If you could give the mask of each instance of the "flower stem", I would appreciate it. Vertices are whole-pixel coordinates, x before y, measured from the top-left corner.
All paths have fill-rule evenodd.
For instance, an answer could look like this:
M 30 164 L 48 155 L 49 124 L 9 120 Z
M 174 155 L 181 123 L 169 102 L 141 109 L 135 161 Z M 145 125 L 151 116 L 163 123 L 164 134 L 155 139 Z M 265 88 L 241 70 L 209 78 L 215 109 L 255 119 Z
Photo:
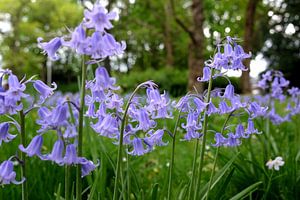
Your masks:
M 65 200 L 70 200 L 70 191 L 69 193 L 70 185 L 70 168 L 71 170 L 70 166 L 66 165 L 65 168 Z
M 169 175 L 168 190 L 168 194 L 167 199 L 169 200 L 171 199 L 172 189 L 172 179 L 174 163 L 175 148 L 176 140 L 176 135 L 178 124 L 180 120 L 181 112 L 181 110 L 180 110 L 177 118 L 173 133 L 172 141 L 172 145 L 171 160 L 169 171 Z
M 208 113 L 207 115 L 208 105 L 205 110 L 204 119 L 203 131 L 203 135 L 202 146 L 200 154 L 200 162 L 198 168 L 198 175 L 196 185 L 196 191 L 194 196 L 194 200 L 198 200 L 199 199 L 198 197 L 200 189 L 201 179 L 203 166 L 204 156 L 205 150 L 206 140 L 208 121 Z M 209 103 L 210 101 L 210 99 L 212 87 L 213 78 L 212 77 L 214 72 L 213 68 L 211 71 L 208 88 L 207 90 L 207 94 L 206 103 Z
M 121 176 L 120 171 L 122 163 L 122 158 L 123 144 L 124 128 L 125 130 L 126 118 L 127 114 L 131 101 L 137 92 L 143 85 L 143 83 L 139 85 L 138 85 L 131 95 L 126 105 L 123 117 L 121 123 L 120 135 L 119 140 L 118 150 L 117 161 L 117 165 L 115 171 L 116 177 L 115 175 L 114 191 L 113 196 L 113 200 L 117 200 L 118 198 L 118 181 L 120 176 Z M 122 180 L 122 189 L 124 185 Z
M 23 110 L 22 110 L 19 112 L 20 116 L 20 128 L 21 144 L 24 146 L 26 146 L 25 129 L 25 116 Z M 21 166 L 21 177 L 23 177 L 27 178 L 26 175 L 26 160 L 25 153 L 23 152 L 21 152 L 21 156 L 20 157 L 22 161 Z M 27 182 L 27 180 L 22 183 L 22 200 L 28 200 Z
M 82 137 L 83 131 L 83 119 L 85 100 L 85 90 L 86 74 L 87 68 L 86 70 L 85 60 L 83 56 L 82 58 L 82 65 L 81 69 L 82 71 L 81 78 L 80 101 L 79 116 L 79 120 L 78 139 L 78 156 L 81 157 L 82 155 L 82 141 L 83 135 Z M 81 200 L 82 199 L 81 195 L 82 189 L 81 170 L 81 165 L 77 165 L 76 174 L 76 198 L 77 200 Z
M 127 177 L 126 175 L 127 181 L 127 199 L 130 199 L 130 169 L 129 165 L 130 159 L 129 161 L 130 158 L 128 154 L 127 155 L 127 160 L 126 164 L 128 165 L 126 165 L 127 171 Z
M 210 189 L 211 187 L 214 174 L 216 166 L 218 156 L 219 152 L 220 146 L 218 146 L 215 154 L 214 160 L 213 167 L 210 178 L 207 192 L 206 196 L 206 200 L 208 200 L 209 196 Z M 227 123 L 232 115 L 234 111 L 229 114 L 224 122 L 221 132 L 221 135 L 225 134 L 224 133 L 225 128 L 227 124 Z
M 188 199 L 189 200 L 191 199 L 192 189 L 194 185 L 196 173 L 196 163 L 198 154 L 199 142 L 200 140 L 197 139 L 195 142 L 194 153 L 193 160 L 192 175 L 190 184 L 189 188 Z
M 274 171 L 275 170 L 272 170 L 271 175 L 269 178 L 266 190 L 264 194 L 263 199 L 267 199 L 267 196 L 270 188 L 273 175 Z

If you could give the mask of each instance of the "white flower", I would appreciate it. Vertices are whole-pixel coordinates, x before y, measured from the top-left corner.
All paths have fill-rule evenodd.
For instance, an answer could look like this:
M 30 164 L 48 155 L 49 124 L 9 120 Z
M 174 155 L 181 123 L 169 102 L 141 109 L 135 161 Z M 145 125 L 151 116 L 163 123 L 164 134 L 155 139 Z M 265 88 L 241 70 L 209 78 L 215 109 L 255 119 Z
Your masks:
M 275 160 L 271 160 L 271 158 L 266 164 L 266 165 L 270 170 L 274 168 L 276 171 L 279 171 L 279 167 L 284 165 L 285 162 L 284 162 L 282 157 L 276 157 Z

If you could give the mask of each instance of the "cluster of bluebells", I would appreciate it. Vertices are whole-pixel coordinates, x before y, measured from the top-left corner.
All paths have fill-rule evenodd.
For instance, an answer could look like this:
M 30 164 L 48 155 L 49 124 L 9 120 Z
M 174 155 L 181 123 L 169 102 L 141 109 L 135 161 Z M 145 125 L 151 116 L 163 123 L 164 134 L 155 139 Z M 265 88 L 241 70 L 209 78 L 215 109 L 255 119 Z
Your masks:
M 198 94 L 184 96 L 174 107 L 186 116 L 186 122 L 180 126 L 187 132 L 184 136 L 184 140 L 190 140 L 196 138 L 200 138 L 202 135 L 202 131 L 204 115 L 226 115 L 237 116 L 244 113 L 248 114 L 248 119 L 247 126 L 245 126 L 241 123 L 237 124 L 235 130 L 231 130 L 233 126 L 226 126 L 222 132 L 227 132 L 226 137 L 224 133 L 216 132 L 215 135 L 215 144 L 212 146 L 237 146 L 241 144 L 241 139 L 249 138 L 251 134 L 258 134 L 259 132 L 254 126 L 253 119 L 265 115 L 267 108 L 261 106 L 256 102 L 249 99 L 244 100 L 239 96 L 235 94 L 233 85 L 230 83 L 226 86 L 225 90 L 215 89 L 211 92 L 212 96 L 217 100 L 212 102 L 211 98 L 209 102 L 205 101 L 205 95 L 204 97 Z M 227 37 L 225 44 L 221 44 L 217 46 L 217 52 L 213 59 L 206 61 L 206 65 L 203 70 L 203 76 L 198 78 L 198 81 L 203 82 L 208 82 L 211 78 L 213 79 L 223 75 L 220 70 L 246 70 L 245 66 L 242 63 L 244 58 L 249 58 L 250 54 L 245 53 L 240 45 L 237 44 L 233 38 Z M 221 47 L 224 46 L 224 52 L 221 52 Z M 217 104 L 213 102 L 217 102 Z
M 3 142 L 8 143 L 12 141 L 17 135 L 10 132 L 13 125 L 15 127 L 14 131 L 20 132 L 20 126 L 18 122 L 13 117 L 20 112 L 23 112 L 25 115 L 36 107 L 40 106 L 44 103 L 45 99 L 52 95 L 56 86 L 54 83 L 52 88 L 48 86 L 39 80 L 33 80 L 33 77 L 28 80 L 23 79 L 21 80 L 8 69 L 1 71 L 0 80 L 0 115 L 6 115 L 10 117 L 10 121 L 5 121 L 0 123 L 0 146 L 2 146 Z M 20 184 L 26 179 L 23 177 L 21 181 L 15 181 L 16 174 L 13 170 L 14 164 L 10 159 L 7 160 L 2 162 L 0 166 L 0 184 L 11 184 L 9 183 Z M 32 84 L 32 85 L 37 92 L 38 99 L 30 98 L 30 96 L 25 93 L 28 84 Z M 16 160 L 21 162 L 14 162 L 23 164 L 19 159 Z
M 63 97 L 55 96 L 60 98 L 56 99 L 56 104 L 48 103 L 48 106 L 44 105 L 39 107 L 38 112 L 38 118 L 36 122 L 41 127 L 37 132 L 38 134 L 32 139 L 30 143 L 26 148 L 22 145 L 19 145 L 19 149 L 24 152 L 30 157 L 34 156 L 38 156 L 42 160 L 48 160 L 53 162 L 61 166 L 66 165 L 76 165 L 80 164 L 82 166 L 81 169 L 82 177 L 87 175 L 98 166 L 91 161 L 83 157 L 77 157 L 77 136 L 78 118 L 79 114 L 78 109 L 78 103 L 75 101 L 68 97 Z M 48 133 L 49 134 L 53 134 L 53 131 L 56 135 L 57 139 L 53 146 L 52 151 L 47 154 L 42 154 L 41 150 L 43 143 L 43 135 Z
M 90 56 L 93 60 L 100 61 L 109 56 L 117 55 L 122 54 L 126 47 L 125 41 L 117 42 L 114 37 L 114 36 L 106 31 L 113 27 L 110 21 L 117 18 L 117 14 L 114 12 L 109 12 L 103 7 L 100 4 L 96 3 L 92 10 L 84 10 L 84 18 L 82 22 L 72 31 L 70 35 L 59 37 L 54 38 L 48 42 L 42 42 L 44 38 L 38 38 L 39 47 L 43 49 L 50 59 L 55 61 L 59 59 L 59 56 L 57 52 L 61 47 L 65 47 L 70 48 L 80 55 L 85 55 Z
M 133 149 L 132 151 L 127 150 L 129 154 L 136 155 L 141 155 L 152 150 L 157 145 L 166 145 L 161 141 L 165 131 L 161 129 L 156 130 L 156 124 L 155 120 L 161 118 L 170 118 L 171 114 L 168 110 L 169 100 L 166 94 L 161 95 L 153 82 L 147 81 L 142 85 L 147 87 L 147 98 L 146 103 L 143 97 L 133 99 L 130 103 L 128 110 L 128 116 L 125 116 L 124 101 L 116 92 L 120 89 L 115 84 L 115 79 L 110 76 L 104 67 L 97 67 L 95 74 L 95 79 L 87 82 L 86 89 L 90 92 L 85 98 L 87 108 L 86 116 L 96 121 L 90 125 L 94 131 L 100 135 L 114 139 L 118 143 L 120 135 L 122 119 L 126 117 L 127 124 L 124 130 L 124 143 Z M 112 28 L 111 20 L 116 19 L 117 16 L 115 12 L 108 12 L 100 4 L 96 3 L 92 10 L 85 10 L 83 21 L 71 32 L 70 36 L 57 37 L 47 42 L 42 42 L 43 38 L 38 38 L 39 45 L 52 61 L 59 59 L 57 51 L 63 46 L 70 48 L 80 55 L 85 55 L 91 58 L 90 64 L 100 61 L 107 57 L 122 54 L 126 47 L 125 42 L 117 42 L 113 36 L 106 31 Z M 47 120 L 39 120 L 38 123 L 42 126 L 40 132 L 51 129 L 58 131 L 62 126 L 64 130 L 73 130 L 69 123 L 59 117 L 68 118 L 65 114 L 61 114 L 66 111 L 65 105 L 59 105 L 52 111 L 42 107 L 39 111 L 39 115 L 44 119 L 45 115 L 49 119 L 57 119 L 57 123 Z M 66 131 L 59 137 L 66 138 L 66 135 L 72 136 L 72 131 Z M 60 116 L 55 116 L 60 112 Z M 77 127 L 75 122 L 74 127 Z
M 289 89 L 289 81 L 286 80 L 283 75 L 281 71 L 270 70 L 262 75 L 262 79 L 258 82 L 258 86 L 266 93 L 262 96 L 255 96 L 263 105 L 270 107 L 269 112 L 264 116 L 270 119 L 273 124 L 280 124 L 287 121 L 290 121 L 292 116 L 300 113 L 300 92 L 299 88 L 293 87 Z M 276 106 L 279 104 L 287 107 L 286 108 L 284 113 L 277 113 Z M 287 105 L 285 105 L 287 101 Z M 287 97 L 290 96 L 290 98 Z
M 129 103 L 127 115 L 127 122 L 124 132 L 123 144 L 125 144 L 132 148 L 132 151 L 127 150 L 130 155 L 142 155 L 152 150 L 157 144 L 158 146 L 167 145 L 162 140 L 165 131 L 162 129 L 156 129 L 156 119 L 168 118 L 172 117 L 169 109 L 170 102 L 166 94 L 161 94 L 154 83 L 150 81 L 148 81 L 140 85 L 146 87 L 146 98 L 141 96 L 139 97 L 135 96 Z M 85 115 L 90 118 L 94 119 L 96 122 L 91 124 L 91 126 L 95 132 L 102 136 L 114 139 L 117 144 L 120 138 L 121 124 L 125 114 L 124 101 L 116 92 L 121 88 L 115 85 L 115 78 L 110 77 L 107 71 L 104 67 L 97 67 L 94 80 L 88 81 L 86 87 L 90 93 L 86 97 L 87 111 Z

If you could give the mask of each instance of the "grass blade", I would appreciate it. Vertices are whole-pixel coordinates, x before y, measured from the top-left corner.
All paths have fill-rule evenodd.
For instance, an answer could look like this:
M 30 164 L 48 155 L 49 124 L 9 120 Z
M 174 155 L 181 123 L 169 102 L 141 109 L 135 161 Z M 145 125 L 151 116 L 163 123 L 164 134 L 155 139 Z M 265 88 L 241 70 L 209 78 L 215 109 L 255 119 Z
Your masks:
M 238 200 L 242 198 L 256 190 L 258 185 L 262 184 L 262 181 L 258 181 L 260 182 L 257 182 L 251 185 L 240 192 L 231 198 L 229 199 L 232 200 Z
M 213 182 L 212 182 L 210 190 L 212 190 L 217 183 L 221 180 L 224 175 L 230 168 L 232 164 L 235 160 L 239 154 L 239 153 L 235 155 L 232 159 L 228 161 L 224 167 L 219 171 L 216 174 L 213 178 Z M 200 198 L 201 196 L 203 200 L 206 196 L 208 188 L 209 183 L 206 183 L 202 188 L 200 192 Z

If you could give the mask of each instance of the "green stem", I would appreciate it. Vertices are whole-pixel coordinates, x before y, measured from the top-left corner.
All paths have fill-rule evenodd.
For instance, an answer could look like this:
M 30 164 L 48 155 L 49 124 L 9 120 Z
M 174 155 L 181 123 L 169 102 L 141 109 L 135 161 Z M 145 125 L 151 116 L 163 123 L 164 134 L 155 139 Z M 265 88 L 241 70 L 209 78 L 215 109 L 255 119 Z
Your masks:
M 274 171 L 273 169 L 271 175 L 269 178 L 266 190 L 264 194 L 264 195 L 263 199 L 267 199 L 267 197 L 271 184 L 272 178 Z
M 214 160 L 213 167 L 210 178 L 207 192 L 206 199 L 207 200 L 208 200 L 209 196 L 209 194 L 211 187 L 214 174 L 216 166 L 218 156 L 219 152 L 220 146 L 218 146 L 216 152 Z M 234 111 L 229 114 L 224 122 L 221 132 L 221 135 L 225 134 L 224 133 L 225 128 L 227 124 L 227 123 L 232 115 Z
M 21 144 L 24 146 L 26 146 L 25 129 L 25 116 L 23 110 L 22 110 L 18 113 L 20 113 L 20 124 L 21 130 L 20 134 L 21 138 Z M 22 161 L 21 168 L 21 177 L 23 177 L 27 178 L 26 175 L 26 160 L 25 153 L 23 152 L 21 152 L 21 156 L 20 156 Z M 22 183 L 22 200 L 28 200 L 27 182 L 27 180 Z
M 126 176 L 127 180 L 127 199 L 130 199 L 130 173 L 129 162 L 129 158 L 130 158 L 128 154 L 127 155 L 127 160 L 126 164 L 128 165 L 126 165 L 127 171 L 127 178 Z
M 69 194 L 70 188 L 70 166 L 66 165 L 65 168 L 65 200 L 70 200 L 70 192 Z
M 194 153 L 193 160 L 192 175 L 190 184 L 189 188 L 188 199 L 189 200 L 191 199 L 192 189 L 194 185 L 196 173 L 196 163 L 198 154 L 199 142 L 200 140 L 197 139 L 195 142 Z
M 199 199 L 198 197 L 200 189 L 201 179 L 203 166 L 204 156 L 205 150 L 206 140 L 208 121 L 208 113 L 207 115 L 208 105 L 205 110 L 203 126 L 203 135 L 202 146 L 200 154 L 200 162 L 198 168 L 198 175 L 196 185 L 196 191 L 194 196 L 194 200 L 198 200 Z M 212 69 L 211 71 L 208 88 L 207 92 L 207 96 L 206 103 L 208 103 L 210 102 L 210 98 L 212 86 L 213 79 L 212 78 L 214 70 Z
M 116 176 L 115 179 L 114 187 L 113 200 L 117 200 L 118 198 L 118 182 L 120 175 L 121 177 L 120 171 L 122 163 L 122 157 L 123 141 L 124 131 L 126 122 L 126 118 L 127 114 L 130 104 L 131 101 L 137 92 L 144 84 L 143 83 L 139 85 L 138 85 L 131 95 L 126 105 L 123 117 L 121 123 L 120 135 L 119 140 L 118 150 L 117 161 L 117 165 L 115 171 Z M 121 181 L 122 183 L 122 189 L 123 187 L 123 181 Z
M 82 155 L 82 141 L 83 135 L 82 137 L 83 131 L 83 124 L 84 120 L 83 116 L 84 114 L 85 96 L 85 90 L 86 74 L 87 68 L 86 70 L 85 60 L 83 56 L 82 59 L 82 66 L 81 71 L 82 69 L 81 80 L 80 102 L 79 115 L 79 120 L 78 139 L 78 156 L 81 157 Z M 81 200 L 82 198 L 81 194 L 82 190 L 81 170 L 81 165 L 77 165 L 76 174 L 76 198 L 77 200 Z
M 181 112 L 181 111 L 180 109 L 176 123 L 174 129 L 172 140 L 172 144 L 171 161 L 169 171 L 169 175 L 168 190 L 168 194 L 167 199 L 169 200 L 171 199 L 172 189 L 172 179 L 174 163 L 175 148 L 176 140 L 176 135 L 178 124 L 180 120 Z

